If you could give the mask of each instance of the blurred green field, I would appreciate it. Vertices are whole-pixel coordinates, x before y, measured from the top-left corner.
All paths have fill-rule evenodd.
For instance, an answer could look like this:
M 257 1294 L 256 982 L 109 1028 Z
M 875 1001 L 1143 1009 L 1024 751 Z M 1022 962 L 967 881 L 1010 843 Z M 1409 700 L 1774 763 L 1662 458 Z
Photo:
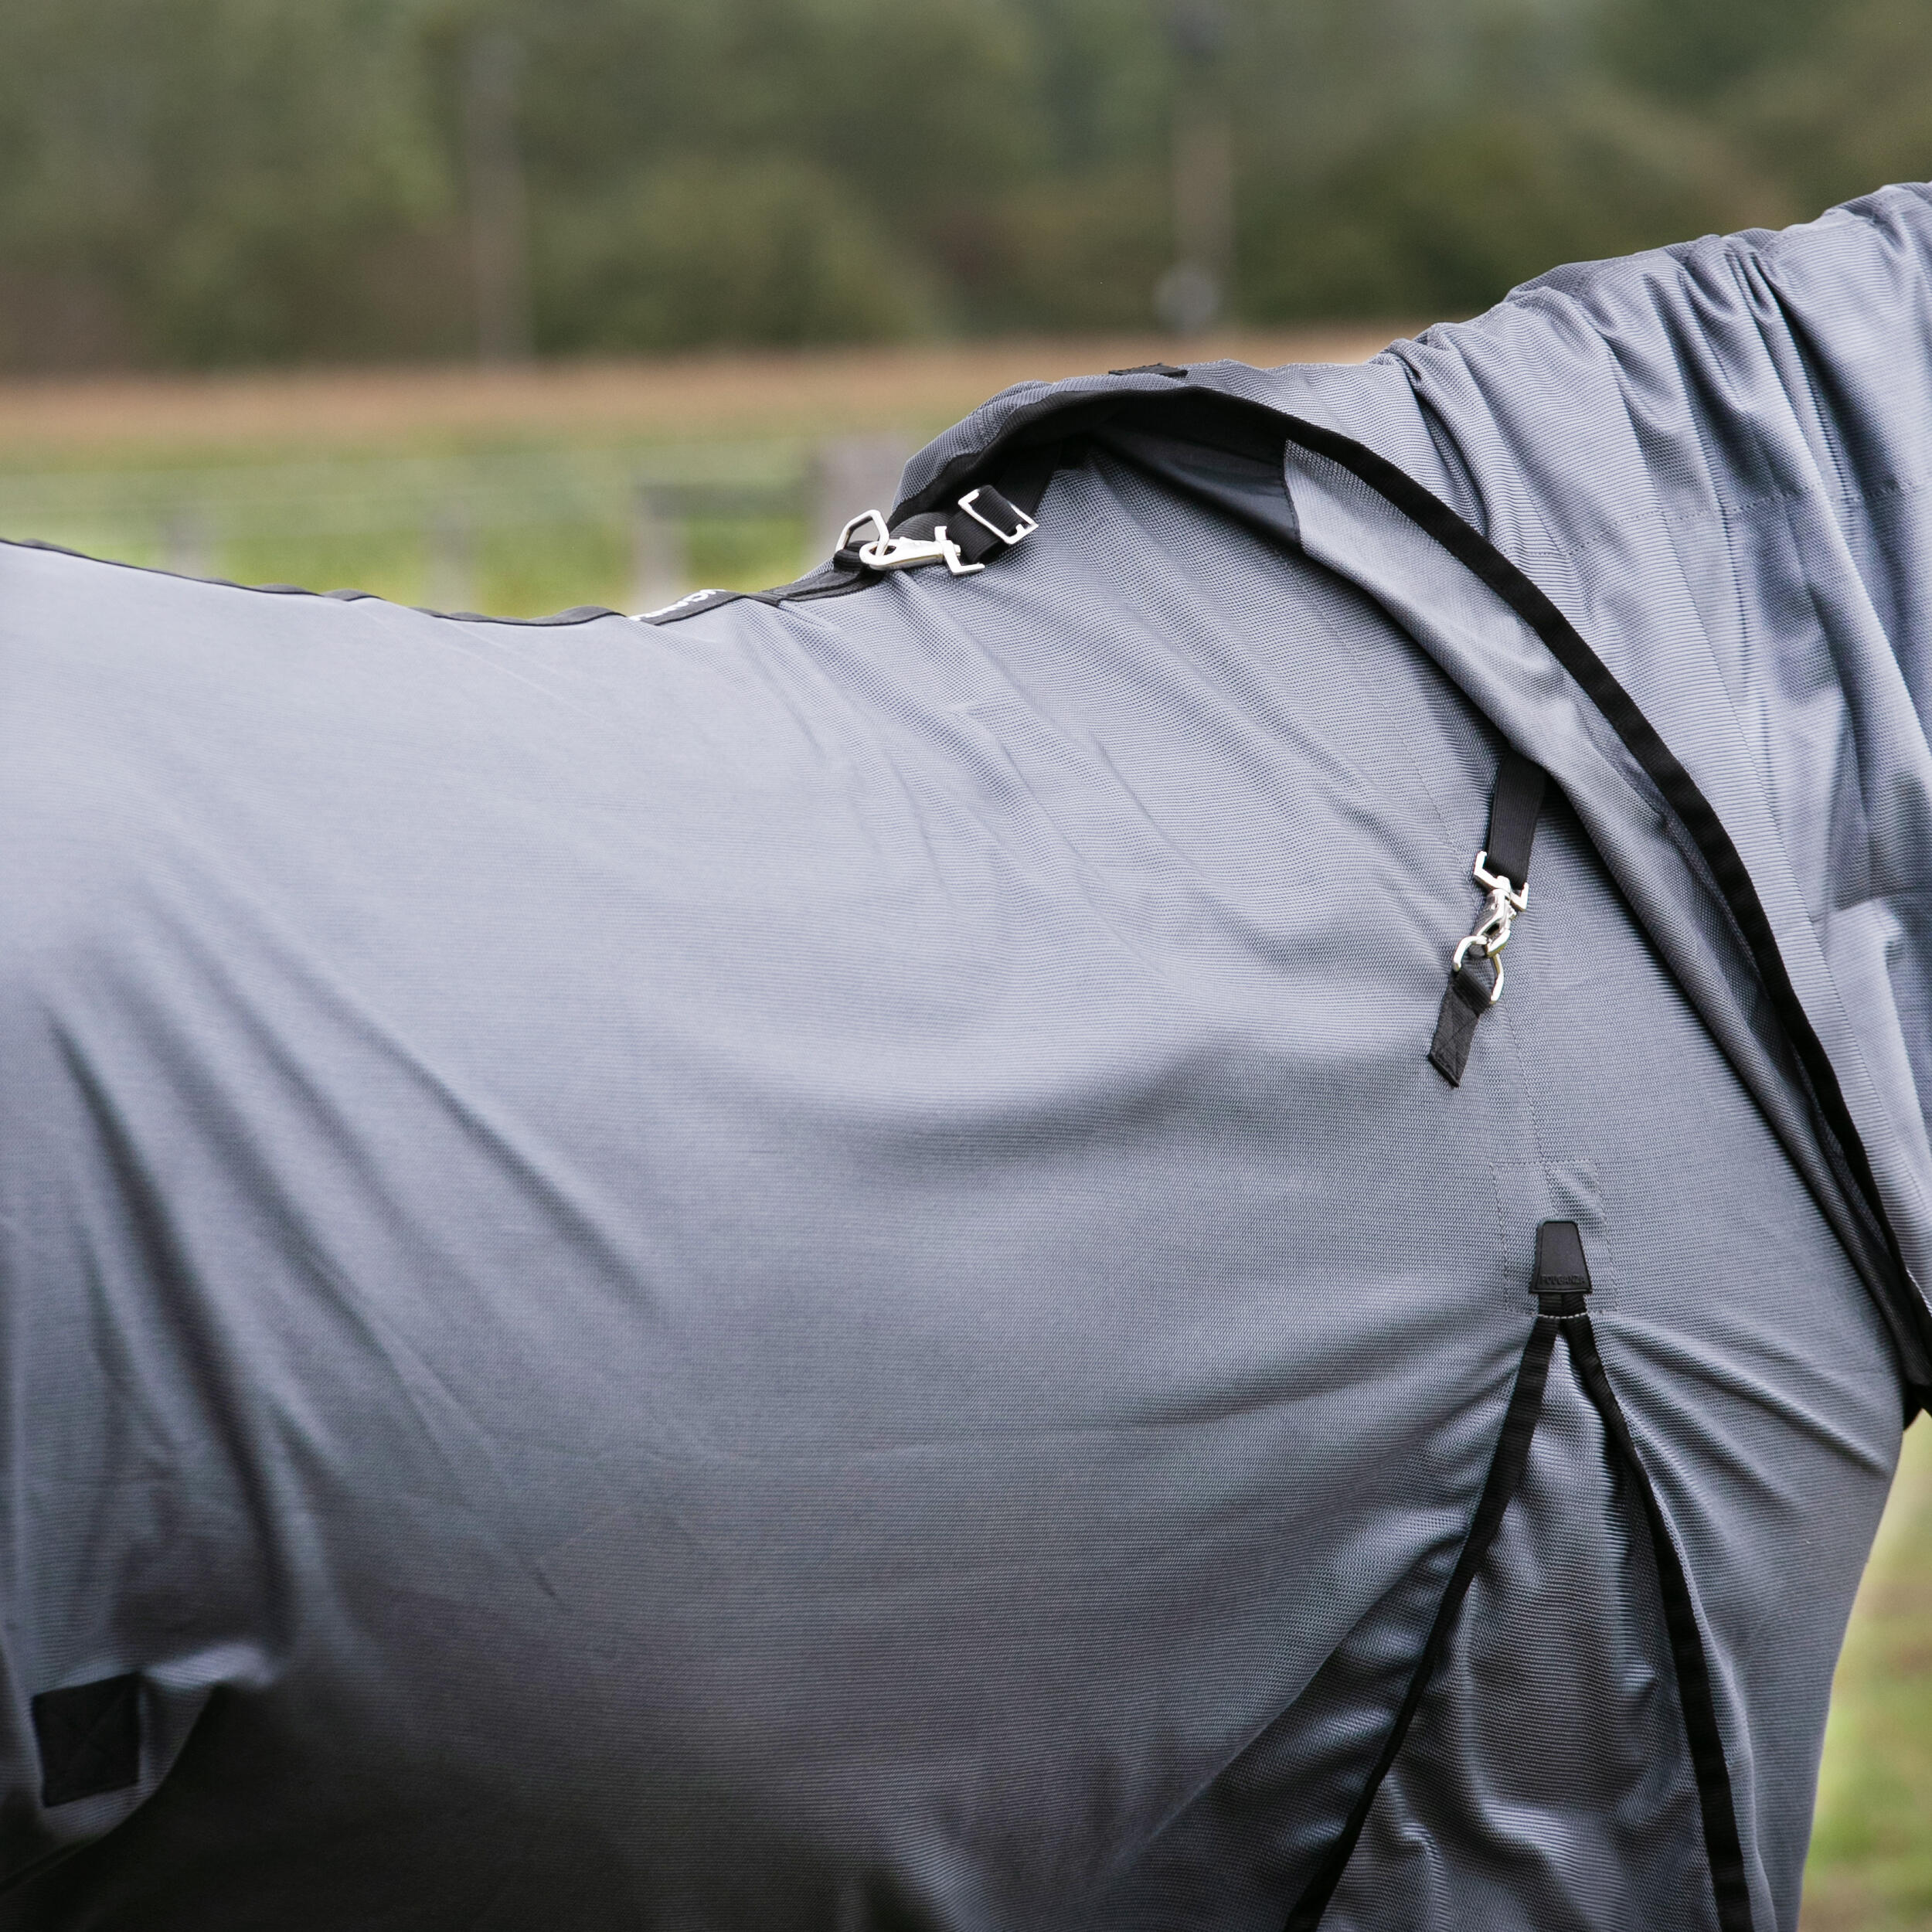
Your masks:
M 588 603 L 636 611 L 702 586 L 754 589 L 787 581 L 831 549 L 828 530 L 866 507 L 887 508 L 899 460 L 949 423 L 1009 383 L 1160 360 L 1174 345 L 1162 338 L 1077 338 L 605 362 L 0 383 L 0 538 L 39 539 L 97 556 L 237 581 L 359 590 L 437 609 L 529 617 Z M 1224 336 L 1193 347 L 1257 363 L 1360 360 L 1390 339 L 1393 329 L 1355 327 Z
M 1806 1887 L 1804 1932 L 1920 1932 L 1932 1926 L 1932 1423 L 1921 1419 L 1907 1434 L 1896 1482 L 1859 1596 L 1835 1682 Z
M 788 580 L 802 565 L 809 509 L 811 446 L 794 437 L 703 447 L 634 440 L 419 454 L 339 454 L 311 460 L 190 461 L 150 468 L 94 462 L 56 468 L 0 467 L 0 532 L 53 543 L 94 556 L 245 583 L 292 583 L 316 590 L 351 587 L 406 604 L 527 617 L 587 603 L 638 608 L 640 590 L 659 603 L 699 583 L 752 589 Z

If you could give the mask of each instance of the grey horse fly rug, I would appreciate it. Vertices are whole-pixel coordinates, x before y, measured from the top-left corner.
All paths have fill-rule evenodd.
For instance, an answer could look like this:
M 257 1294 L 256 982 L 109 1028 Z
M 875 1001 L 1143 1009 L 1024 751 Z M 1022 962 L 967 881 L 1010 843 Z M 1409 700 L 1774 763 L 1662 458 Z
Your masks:
M 1902 1434 L 1932 1381 L 1932 189 L 1895 188 L 1815 223 L 1562 271 L 1359 368 L 1155 367 L 1007 391 L 914 459 L 890 513 L 857 519 L 830 563 L 785 590 L 522 624 L 168 578 L 20 544 L 0 549 L 0 1927 L 6 1932 L 1791 1932 L 1834 1658 Z

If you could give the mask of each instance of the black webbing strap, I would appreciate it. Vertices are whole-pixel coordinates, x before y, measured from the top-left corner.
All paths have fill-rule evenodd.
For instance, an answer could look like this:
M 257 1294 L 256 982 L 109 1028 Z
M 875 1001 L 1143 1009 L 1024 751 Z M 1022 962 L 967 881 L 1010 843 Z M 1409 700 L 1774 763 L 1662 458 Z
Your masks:
M 1509 922 L 1526 900 L 1531 854 L 1547 781 L 1544 769 L 1507 748 L 1499 763 L 1492 794 L 1488 837 L 1478 862 L 1479 869 L 1501 882 L 1505 897 L 1492 888 L 1476 932 L 1457 951 L 1427 1057 L 1452 1087 L 1461 1083 L 1478 1024 L 1499 996 L 1503 982 L 1500 953 L 1509 937 Z M 1518 896 L 1515 902 L 1505 896 L 1511 889 Z
M 1539 1310 L 1522 1355 L 1503 1426 L 1464 1546 L 1438 1604 L 1425 1645 L 1373 1767 L 1338 1832 L 1318 1860 L 1286 1920 L 1284 1932 L 1315 1932 L 1349 1863 L 1379 1791 L 1410 1728 L 1468 1592 L 1522 1479 L 1542 1407 L 1549 1363 L 1559 1333 L 1567 1344 L 1578 1378 L 1604 1423 L 1609 1453 L 1641 1501 L 1651 1537 L 1700 1811 L 1719 1932 L 1753 1932 L 1753 1921 L 1730 1781 L 1713 1696 L 1709 1670 L 1684 1568 L 1630 1427 L 1607 1378 L 1585 1307 L 1591 1283 L 1579 1232 L 1572 1222 L 1548 1222 L 1539 1228 L 1535 1288 Z
M 1527 883 L 1533 845 L 1547 781 L 1543 768 L 1506 747 L 1500 760 L 1492 794 L 1488 836 L 1484 847 L 1487 870 L 1507 877 L 1519 889 Z

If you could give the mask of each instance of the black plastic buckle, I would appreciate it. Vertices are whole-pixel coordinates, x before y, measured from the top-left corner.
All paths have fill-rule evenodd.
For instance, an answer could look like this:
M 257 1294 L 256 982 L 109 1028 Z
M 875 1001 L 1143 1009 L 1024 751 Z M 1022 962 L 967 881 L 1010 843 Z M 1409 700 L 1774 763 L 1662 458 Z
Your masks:
M 1593 1291 L 1590 1276 L 1579 1230 L 1574 1222 L 1552 1220 L 1541 1223 L 1537 1232 L 1536 1274 L 1532 1292 L 1537 1298 L 1539 1314 L 1549 1316 L 1577 1316 L 1586 1313 L 1584 1298 Z

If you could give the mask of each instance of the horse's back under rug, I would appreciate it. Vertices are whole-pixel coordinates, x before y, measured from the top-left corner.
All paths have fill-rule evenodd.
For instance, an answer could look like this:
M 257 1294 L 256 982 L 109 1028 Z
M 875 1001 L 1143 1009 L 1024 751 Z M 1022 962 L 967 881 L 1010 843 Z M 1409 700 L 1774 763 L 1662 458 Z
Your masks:
M 1835 1651 L 1908 1414 L 1927 1390 L 1932 900 L 1932 192 L 1897 189 L 1813 224 L 1563 272 L 1359 369 L 1157 368 L 1007 392 L 914 460 L 900 502 L 785 591 L 526 625 L 172 579 L 22 546 L 0 549 L 0 1921 L 6 1932 L 1283 1932 L 1790 1930 Z

